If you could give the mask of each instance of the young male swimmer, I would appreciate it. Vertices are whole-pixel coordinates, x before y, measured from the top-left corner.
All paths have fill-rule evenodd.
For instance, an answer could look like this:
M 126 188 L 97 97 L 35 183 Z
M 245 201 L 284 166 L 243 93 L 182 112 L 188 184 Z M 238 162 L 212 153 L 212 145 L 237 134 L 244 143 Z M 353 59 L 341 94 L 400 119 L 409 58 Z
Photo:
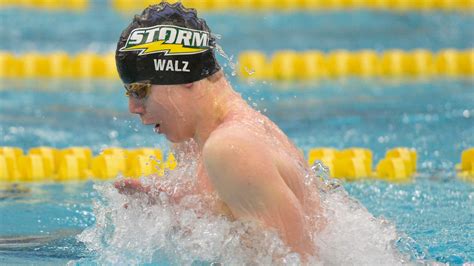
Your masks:
M 118 43 L 116 57 L 117 67 L 129 98 L 129 109 L 131 113 L 138 114 L 145 125 L 154 125 L 155 131 L 166 136 L 172 143 L 181 143 L 191 139 L 197 144 L 200 157 L 197 176 L 198 191 L 203 194 L 217 192 L 222 209 L 216 210 L 232 219 L 252 220 L 277 230 L 283 240 L 291 249 L 304 257 L 316 255 L 311 233 L 321 229 L 322 223 L 311 218 L 322 211 L 319 200 L 310 200 L 304 179 L 309 170 L 302 155 L 281 130 L 265 116 L 254 110 L 234 91 L 226 79 L 214 55 L 215 41 L 205 21 L 197 17 L 195 9 L 186 9 L 180 4 L 161 3 L 145 9 L 123 32 Z M 114 185 L 123 194 L 146 193 L 160 187 L 159 181 L 152 187 L 141 184 L 138 180 L 118 180 Z M 168 190 L 170 197 L 177 201 L 183 196 Z

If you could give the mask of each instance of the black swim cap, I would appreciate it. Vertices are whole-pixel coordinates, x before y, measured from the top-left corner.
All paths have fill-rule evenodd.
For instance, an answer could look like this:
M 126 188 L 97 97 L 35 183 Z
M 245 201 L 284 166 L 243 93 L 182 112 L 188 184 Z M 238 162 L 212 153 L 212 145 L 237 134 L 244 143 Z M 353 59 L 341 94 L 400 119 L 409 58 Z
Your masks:
M 217 72 L 220 68 L 215 56 L 214 51 L 216 44 L 215 39 L 211 34 L 210 30 L 205 21 L 197 17 L 196 9 L 187 9 L 180 3 L 170 4 L 162 1 L 160 4 L 149 6 L 139 15 L 135 15 L 133 21 L 122 33 L 118 42 L 116 52 L 116 64 L 120 77 L 125 84 L 148 81 L 152 84 L 161 84 L 165 85 L 190 83 L 207 77 Z

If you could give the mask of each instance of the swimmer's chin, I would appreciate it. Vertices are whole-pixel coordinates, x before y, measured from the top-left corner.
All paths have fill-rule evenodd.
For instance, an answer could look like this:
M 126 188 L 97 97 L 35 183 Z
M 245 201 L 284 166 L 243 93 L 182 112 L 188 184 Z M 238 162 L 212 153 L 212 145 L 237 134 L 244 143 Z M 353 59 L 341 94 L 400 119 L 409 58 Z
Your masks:
M 176 144 L 186 142 L 184 141 L 189 141 L 191 138 L 182 137 L 174 135 L 170 135 L 166 133 L 159 133 L 165 135 L 166 139 L 172 143 Z

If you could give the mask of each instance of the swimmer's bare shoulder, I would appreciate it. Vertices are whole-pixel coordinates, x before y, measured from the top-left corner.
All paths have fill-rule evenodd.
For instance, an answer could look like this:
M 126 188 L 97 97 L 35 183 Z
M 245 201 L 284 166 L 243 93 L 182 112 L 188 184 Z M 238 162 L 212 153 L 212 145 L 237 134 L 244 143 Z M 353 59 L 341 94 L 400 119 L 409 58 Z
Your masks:
M 274 153 L 266 142 L 260 141 L 243 125 L 234 123 L 219 128 L 213 132 L 204 145 L 203 152 L 204 163 L 208 176 L 219 196 L 227 205 L 235 218 L 246 220 L 256 220 L 267 226 L 277 229 L 284 240 L 292 250 L 302 254 L 312 254 L 314 249 L 305 223 L 302 205 L 280 175 Z

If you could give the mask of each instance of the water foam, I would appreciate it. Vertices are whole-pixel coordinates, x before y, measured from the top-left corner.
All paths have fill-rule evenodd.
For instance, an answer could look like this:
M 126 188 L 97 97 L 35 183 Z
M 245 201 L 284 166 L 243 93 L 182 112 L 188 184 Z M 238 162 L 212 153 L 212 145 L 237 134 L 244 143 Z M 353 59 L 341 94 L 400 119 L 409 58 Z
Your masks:
M 227 265 L 300 265 L 302 262 L 298 254 L 291 253 L 273 229 L 262 229 L 261 225 L 253 222 L 233 221 L 221 215 L 217 215 L 210 211 L 215 200 L 216 195 L 204 195 L 193 193 L 193 188 L 197 164 L 195 160 L 178 156 L 180 161 L 186 160 L 177 170 L 170 172 L 162 179 L 164 184 L 173 190 L 185 190 L 186 195 L 178 202 L 172 202 L 164 192 L 155 194 L 156 198 L 151 205 L 149 196 L 143 195 L 126 196 L 118 193 L 111 183 L 95 184 L 95 188 L 102 197 L 93 204 L 96 220 L 96 224 L 79 235 L 78 239 L 86 244 L 87 248 L 97 255 L 97 262 L 104 264 L 128 264 L 161 263 L 181 265 L 190 265 L 197 262 L 213 263 L 217 262 Z M 360 204 L 348 196 L 343 187 L 331 180 L 320 181 L 315 175 L 324 176 L 324 168 L 316 167 L 315 172 L 307 175 L 306 180 L 310 187 L 318 180 L 319 192 L 327 223 L 326 227 L 320 232 L 314 232 L 313 236 L 319 255 L 308 262 L 309 264 L 340 265 L 346 264 L 357 265 L 398 265 L 406 262 L 393 245 L 398 238 L 395 227 L 383 219 L 375 218 Z M 144 183 L 152 179 L 143 179 Z

